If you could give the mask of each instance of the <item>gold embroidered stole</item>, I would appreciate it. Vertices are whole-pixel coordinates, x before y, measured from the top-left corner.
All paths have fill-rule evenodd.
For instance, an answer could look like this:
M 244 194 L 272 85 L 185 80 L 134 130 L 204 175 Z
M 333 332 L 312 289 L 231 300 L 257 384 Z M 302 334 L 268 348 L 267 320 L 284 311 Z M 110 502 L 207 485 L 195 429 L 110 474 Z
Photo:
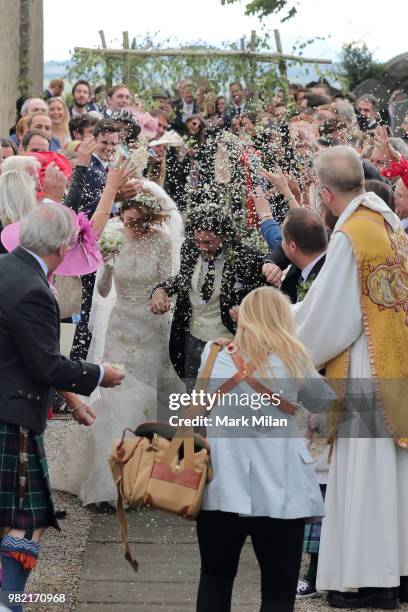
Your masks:
M 402 229 L 394 232 L 381 214 L 360 206 L 341 227 L 340 231 L 347 235 L 351 243 L 358 270 L 360 287 L 360 297 L 364 331 L 367 339 L 371 369 L 376 389 L 376 401 L 383 414 L 385 422 L 397 445 L 408 449 L 408 343 L 408 237 Z M 326 375 L 328 379 L 347 379 L 348 366 L 348 349 L 326 364 Z M 336 429 L 342 418 L 342 400 L 347 387 L 345 381 L 343 392 L 333 406 L 328 417 L 329 442 L 333 441 Z

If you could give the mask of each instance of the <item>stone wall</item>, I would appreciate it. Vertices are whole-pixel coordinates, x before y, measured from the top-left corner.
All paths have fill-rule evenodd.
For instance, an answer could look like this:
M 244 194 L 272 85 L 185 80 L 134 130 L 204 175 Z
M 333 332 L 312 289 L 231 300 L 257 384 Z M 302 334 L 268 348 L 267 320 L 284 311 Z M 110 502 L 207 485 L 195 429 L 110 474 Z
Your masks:
M 43 88 L 43 66 L 44 62 L 43 47 L 43 0 L 31 0 L 30 13 L 30 38 L 29 71 L 29 78 L 31 85 L 31 95 L 36 96 L 42 96 Z
M 0 136 L 8 135 L 8 129 L 13 123 L 15 115 L 15 102 L 19 95 L 18 88 L 19 62 L 19 43 L 20 39 L 19 30 L 19 0 L 0 0 L 0 98 L 1 102 L 0 107 Z
M 15 103 L 20 94 L 19 88 L 20 70 L 20 16 L 21 0 L 0 0 L 0 131 L 0 136 L 6 136 L 10 127 L 15 121 Z M 29 82 L 29 95 L 40 95 L 43 88 L 43 0 L 28 0 L 29 15 L 27 32 L 25 34 L 28 47 L 28 63 L 27 78 Z

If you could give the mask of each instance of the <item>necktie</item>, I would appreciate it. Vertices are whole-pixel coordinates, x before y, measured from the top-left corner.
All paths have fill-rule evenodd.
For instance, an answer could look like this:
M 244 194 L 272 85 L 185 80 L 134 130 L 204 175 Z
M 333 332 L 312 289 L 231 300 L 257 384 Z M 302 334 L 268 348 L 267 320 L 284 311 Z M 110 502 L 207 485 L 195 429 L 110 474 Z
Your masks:
M 202 284 L 201 289 L 201 296 L 204 302 L 208 302 L 212 295 L 214 290 L 215 268 L 215 259 L 209 259 L 208 262 L 208 269 Z

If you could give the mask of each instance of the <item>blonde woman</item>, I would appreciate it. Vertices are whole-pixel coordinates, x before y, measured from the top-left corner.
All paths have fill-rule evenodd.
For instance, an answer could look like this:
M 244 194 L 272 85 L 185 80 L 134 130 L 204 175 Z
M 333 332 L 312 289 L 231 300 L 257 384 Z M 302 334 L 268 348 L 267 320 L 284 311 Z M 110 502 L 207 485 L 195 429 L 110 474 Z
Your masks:
M 62 150 L 71 140 L 69 129 L 69 110 L 62 98 L 58 97 L 54 97 L 47 100 L 49 114 L 52 124 L 52 136 L 58 140 Z
M 311 457 L 302 438 L 298 437 L 294 415 L 297 401 L 314 412 L 323 411 L 333 397 L 332 392 L 315 369 L 305 348 L 295 337 L 295 325 L 287 297 L 272 287 L 262 287 L 251 292 L 241 303 L 235 341 L 219 352 L 212 371 L 208 390 L 213 392 L 224 382 L 244 370 L 251 376 L 230 390 L 214 407 L 211 413 L 212 421 L 207 429 L 215 478 L 206 487 L 203 505 L 197 521 L 197 530 L 201 559 L 201 572 L 196 612 L 230 612 L 233 585 L 243 544 L 249 534 L 261 571 L 262 612 L 288 612 L 293 610 L 300 566 L 305 519 L 324 515 L 324 506 Z M 202 355 L 202 367 L 208 357 L 210 342 Z M 221 419 L 228 418 L 228 425 Z

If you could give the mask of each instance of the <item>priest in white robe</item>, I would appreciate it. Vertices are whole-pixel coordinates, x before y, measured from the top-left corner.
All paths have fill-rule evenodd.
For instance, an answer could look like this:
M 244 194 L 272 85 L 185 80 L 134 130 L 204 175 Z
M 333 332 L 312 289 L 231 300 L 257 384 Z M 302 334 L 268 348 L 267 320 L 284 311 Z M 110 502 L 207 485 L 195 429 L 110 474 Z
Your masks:
M 363 608 L 368 607 L 391 608 L 398 607 L 398 600 L 408 602 L 408 449 L 398 446 L 389 434 L 379 407 L 374 403 L 377 435 L 364 437 L 364 425 L 360 420 L 355 437 L 337 435 L 334 440 L 326 498 L 326 516 L 323 521 L 316 588 L 329 591 L 328 604 L 337 607 Z M 319 154 L 315 165 L 322 201 L 339 218 L 332 236 L 323 268 L 303 301 L 294 307 L 300 340 L 307 346 L 317 367 L 322 367 L 349 348 L 348 379 L 373 379 L 369 345 L 363 322 L 359 271 L 350 238 L 340 229 L 361 205 L 378 213 L 387 221 L 393 232 L 399 232 L 399 219 L 376 194 L 364 192 L 364 177 L 361 161 L 351 147 L 334 147 Z M 407 410 L 408 397 L 401 397 L 401 408 Z M 393 350 L 394 338 L 389 336 L 389 351 Z M 408 304 L 408 287 L 404 287 L 405 295 Z M 408 326 L 404 336 L 408 346 Z

